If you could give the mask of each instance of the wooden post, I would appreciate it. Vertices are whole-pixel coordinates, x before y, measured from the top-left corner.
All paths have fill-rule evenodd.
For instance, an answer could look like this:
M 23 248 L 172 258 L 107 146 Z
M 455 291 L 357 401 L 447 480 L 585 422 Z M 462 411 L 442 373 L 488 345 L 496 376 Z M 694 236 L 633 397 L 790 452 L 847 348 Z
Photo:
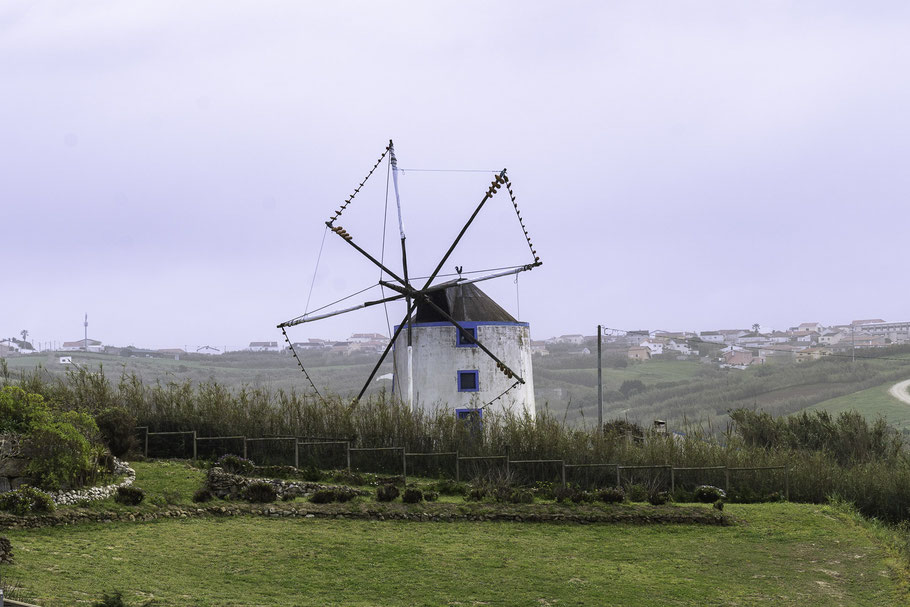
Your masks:
M 146 427 L 144 445 L 144 455 L 147 459 L 148 457 L 148 436 L 149 434 L 148 427 Z
M 344 444 L 346 444 L 346 455 L 347 471 L 350 472 L 351 470 L 351 464 L 350 445 L 350 441 L 348 441 Z
M 248 457 L 247 438 L 243 436 L 243 457 L 244 459 L 248 459 Z
M 296 436 L 294 440 L 295 446 L 294 463 L 294 467 L 298 470 L 300 466 L 299 463 L 299 442 Z
M 671 494 L 675 493 L 675 470 L 671 465 L 670 469 L 671 487 Z
M 505 472 L 507 480 L 510 476 L 510 449 L 508 445 L 506 445 L 505 454 Z
M 616 488 L 621 488 L 621 484 L 620 467 L 619 465 L 616 465 Z
M 197 435 L 196 430 L 192 431 L 193 439 L 193 452 L 192 459 L 195 460 L 197 459 Z
M 455 468 L 456 478 L 456 482 L 460 482 L 460 457 L 459 452 L 457 449 L 455 453 L 456 455 Z
M 407 484 L 406 477 L 407 479 L 406 451 L 402 446 L 402 474 L 405 485 Z
M 725 468 L 724 473 L 725 471 L 725 491 L 729 497 L 730 487 L 730 475 L 729 468 Z
M 789 471 L 789 467 L 785 467 L 785 497 L 787 501 L 790 501 L 790 494 Z
M 561 483 L 563 488 L 567 487 L 566 486 L 566 467 L 564 459 L 562 462 L 561 471 Z

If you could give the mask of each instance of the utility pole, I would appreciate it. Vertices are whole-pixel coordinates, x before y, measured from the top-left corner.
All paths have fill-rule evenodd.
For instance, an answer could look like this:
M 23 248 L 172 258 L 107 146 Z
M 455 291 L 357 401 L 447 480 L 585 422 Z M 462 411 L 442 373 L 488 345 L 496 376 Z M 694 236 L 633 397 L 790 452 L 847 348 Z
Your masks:
M 88 324 L 87 317 L 87 313 L 85 314 L 84 327 L 84 350 L 87 354 L 88 350 L 88 345 L 87 330 Z
M 597 331 L 597 357 L 598 361 L 597 384 L 598 406 L 598 434 L 603 434 L 603 395 L 602 372 L 602 326 L 598 324 Z
M 855 367 L 855 331 L 856 327 L 854 323 L 851 326 L 852 348 L 851 347 L 852 353 L 852 362 Z

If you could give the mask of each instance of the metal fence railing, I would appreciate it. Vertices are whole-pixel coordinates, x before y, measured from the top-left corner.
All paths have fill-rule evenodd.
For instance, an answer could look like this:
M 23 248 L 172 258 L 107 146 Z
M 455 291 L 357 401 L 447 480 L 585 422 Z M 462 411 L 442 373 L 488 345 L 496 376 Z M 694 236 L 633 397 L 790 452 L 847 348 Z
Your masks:
M 462 456 L 457 452 L 408 452 L 402 447 L 352 447 L 350 440 L 329 438 L 284 436 L 251 438 L 242 436 L 198 437 L 195 431 L 152 432 L 146 427 L 137 427 L 135 433 L 144 455 L 151 458 L 216 459 L 229 453 L 253 460 L 255 464 L 335 469 L 401 476 L 416 476 L 430 478 L 453 478 L 461 482 L 484 478 L 502 478 L 521 485 L 532 486 L 539 483 L 575 486 L 587 490 L 611 487 L 651 491 L 692 492 L 700 485 L 712 485 L 724 489 L 731 498 L 746 501 L 783 497 L 790 499 L 790 470 L 785 466 L 743 467 L 712 466 L 698 467 L 676 467 L 669 464 L 639 465 L 624 465 L 617 463 L 595 463 L 573 464 L 560 459 L 512 460 L 509 455 Z

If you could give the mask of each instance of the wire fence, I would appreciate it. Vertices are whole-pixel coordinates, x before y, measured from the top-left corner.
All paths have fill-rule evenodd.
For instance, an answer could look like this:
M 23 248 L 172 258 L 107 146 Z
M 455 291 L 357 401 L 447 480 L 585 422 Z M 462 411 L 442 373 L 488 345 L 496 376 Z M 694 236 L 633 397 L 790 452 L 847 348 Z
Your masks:
M 699 485 L 709 485 L 724 489 L 733 501 L 758 501 L 783 498 L 790 499 L 790 470 L 785 466 L 743 467 L 712 466 L 700 467 L 675 467 L 669 464 L 639 465 L 624 465 L 617 463 L 569 463 L 559 459 L 537 460 L 511 460 L 509 455 L 462 456 L 459 452 L 408 452 L 402 447 L 352 447 L 350 440 L 327 437 L 306 437 L 284 436 L 248 438 L 243 436 L 199 437 L 195 431 L 167 432 L 149 432 L 147 427 L 137 427 L 135 434 L 145 457 L 215 460 L 224 455 L 232 454 L 247 458 L 261 466 L 293 466 L 299 468 L 312 467 L 323 470 L 344 469 L 357 472 L 430 478 L 446 478 L 469 482 L 479 479 L 506 479 L 516 484 L 527 486 L 542 484 L 573 486 L 586 490 L 614 487 L 638 491 L 666 491 L 683 498 L 690 497 Z

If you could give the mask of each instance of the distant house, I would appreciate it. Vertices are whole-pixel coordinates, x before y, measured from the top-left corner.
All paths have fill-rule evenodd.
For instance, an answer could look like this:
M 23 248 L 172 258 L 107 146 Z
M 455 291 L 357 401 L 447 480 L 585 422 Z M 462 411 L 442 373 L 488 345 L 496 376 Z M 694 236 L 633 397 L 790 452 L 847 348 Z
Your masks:
M 180 360 L 180 356 L 186 354 L 185 350 L 177 348 L 171 348 L 169 349 L 158 349 L 157 352 L 165 356 L 172 357 L 176 360 Z
M 87 340 L 83 339 L 81 340 L 64 342 L 60 349 L 64 351 L 86 351 L 95 352 L 102 352 L 104 349 L 102 342 L 92 339 Z
M 716 331 L 707 331 L 699 333 L 699 338 L 703 341 L 714 343 L 723 343 L 725 337 L 723 333 Z
M 315 350 L 327 348 L 330 344 L 326 344 L 324 340 L 312 338 L 305 342 L 294 342 L 293 347 L 297 350 Z
M 724 354 L 724 364 L 735 367 L 744 368 L 756 362 L 756 359 L 751 351 L 740 351 L 729 351 Z
M 556 338 L 555 339 L 556 343 L 567 344 L 580 345 L 585 342 L 585 337 L 580 334 L 573 334 L 569 335 L 562 335 Z
M 269 342 L 250 342 L 249 350 L 253 352 L 279 352 L 280 350 L 277 342 L 271 341 Z
M 791 339 L 798 344 L 808 344 L 813 343 L 819 334 L 805 330 L 797 330 L 791 332 Z
M 342 341 L 338 342 L 333 342 L 331 345 L 331 351 L 335 352 L 339 352 L 343 353 L 348 354 L 352 351 L 351 349 L 352 343 L 348 341 Z
M 820 333 L 825 329 L 820 323 L 816 322 L 805 322 L 807 323 L 802 323 L 797 327 L 792 328 L 791 331 L 795 332 L 802 331 L 807 331 L 811 332 Z
M 219 355 L 223 352 L 214 347 L 206 345 L 207 346 L 201 346 L 196 349 L 195 354 L 215 355 Z
M 843 332 L 839 331 L 830 330 L 826 330 L 820 335 L 818 340 L 820 344 L 827 345 L 832 345 L 836 344 L 845 338 L 846 336 Z
M 384 335 L 376 333 L 354 333 L 348 340 L 349 342 L 358 343 L 366 343 L 378 341 L 388 342 L 388 337 Z
M 546 342 L 542 341 L 531 341 L 531 350 L 532 354 L 538 354 L 544 356 L 549 354 Z
M 686 357 L 695 353 L 695 351 L 691 349 L 687 343 L 683 341 L 670 340 L 668 344 L 664 347 L 668 350 L 678 352 Z
M 651 351 L 648 347 L 644 346 L 637 346 L 629 348 L 629 349 L 627 354 L 628 358 L 635 360 L 649 360 L 651 357 Z
M 882 319 L 863 319 L 859 320 L 853 320 L 851 324 L 853 326 L 861 326 L 871 324 L 876 324 L 885 323 L 886 321 Z
M 659 342 L 658 340 L 653 339 L 641 342 L 639 345 L 643 347 L 647 347 L 650 351 L 651 356 L 654 356 L 663 354 L 664 344 Z

